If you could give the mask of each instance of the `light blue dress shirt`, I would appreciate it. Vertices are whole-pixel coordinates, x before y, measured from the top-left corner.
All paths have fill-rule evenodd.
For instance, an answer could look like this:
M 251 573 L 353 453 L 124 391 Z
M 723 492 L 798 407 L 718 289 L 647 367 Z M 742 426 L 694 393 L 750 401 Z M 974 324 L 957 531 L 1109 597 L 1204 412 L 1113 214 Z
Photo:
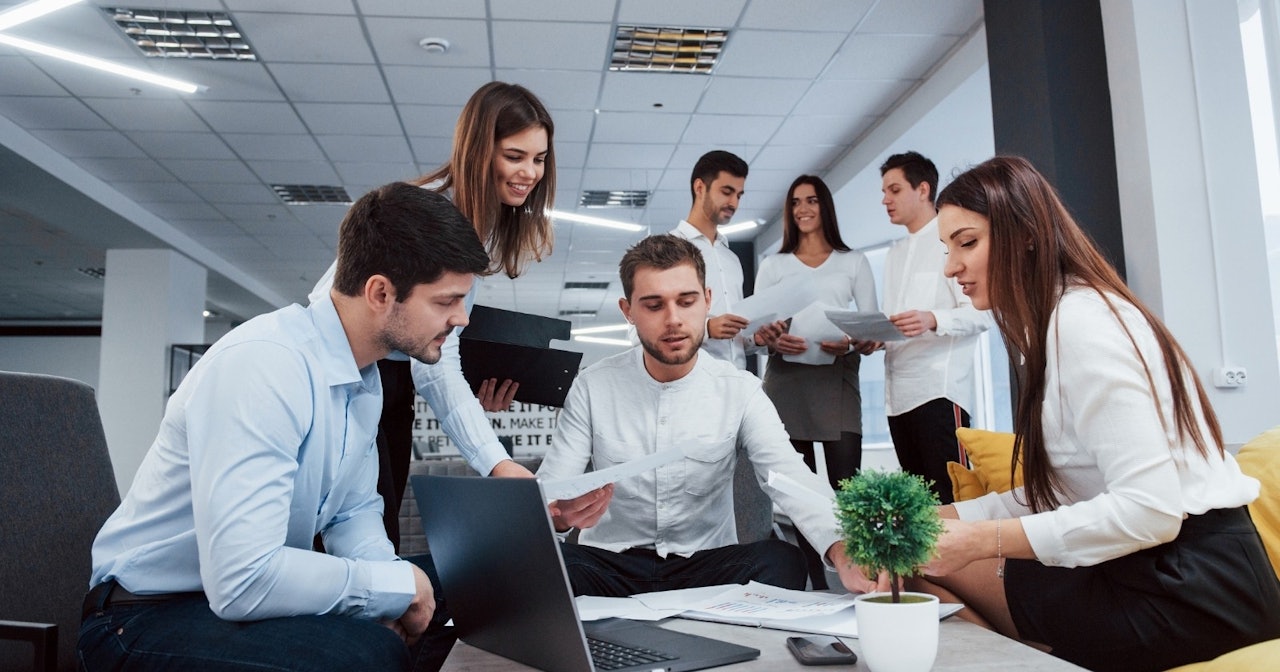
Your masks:
M 91 586 L 113 578 L 129 591 L 139 594 L 204 591 L 215 614 L 229 620 L 254 620 L 293 615 L 340 614 L 376 619 L 401 617 L 416 593 L 412 565 L 397 558 L 382 526 L 382 501 L 376 491 L 378 465 L 375 438 L 382 405 L 380 377 L 374 364 L 359 370 L 333 303 L 327 296 L 306 308 L 295 305 L 250 320 L 221 338 L 196 364 L 169 401 L 158 434 L 120 507 L 109 518 L 93 543 Z M 328 555 L 311 550 L 315 534 L 321 533 Z
M 488 475 L 498 463 L 510 458 L 493 429 L 492 425 L 462 372 L 459 348 L 459 329 L 453 329 L 444 343 L 440 360 L 431 365 L 415 360 L 410 360 L 413 380 L 418 394 L 426 400 L 442 429 L 472 468 L 482 475 Z M 337 264 L 336 259 L 313 289 L 308 299 L 313 302 L 328 296 Z M 482 280 L 478 277 L 473 283 L 465 301 L 469 315 Z M 406 360 L 410 358 L 402 353 L 392 351 L 386 359 Z

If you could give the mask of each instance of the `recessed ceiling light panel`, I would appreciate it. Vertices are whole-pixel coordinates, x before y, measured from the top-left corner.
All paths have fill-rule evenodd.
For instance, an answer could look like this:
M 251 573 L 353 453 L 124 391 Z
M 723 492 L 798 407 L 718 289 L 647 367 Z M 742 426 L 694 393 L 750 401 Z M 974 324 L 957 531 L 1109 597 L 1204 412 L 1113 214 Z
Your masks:
M 558 314 L 562 317 L 593 317 L 597 315 L 597 311 L 593 310 L 560 310 Z
M 571 290 L 580 289 L 587 290 L 607 290 L 611 286 L 609 282 L 572 281 L 571 281 L 564 282 L 564 290 Z
M 114 8 L 105 8 L 118 28 L 149 57 L 224 60 L 256 61 L 257 57 L 230 15 L 224 12 Z
M 634 26 L 620 25 L 616 30 L 610 70 L 615 71 L 641 71 L 709 74 L 716 64 L 729 34 L 728 30 L 716 29 Z
M 337 204 L 351 204 L 352 200 L 342 186 L 318 185 L 290 185 L 272 184 L 272 188 L 281 200 L 290 205 Z
M 580 207 L 593 208 L 642 208 L 646 206 L 651 192 L 639 190 L 587 190 L 582 193 L 579 202 Z

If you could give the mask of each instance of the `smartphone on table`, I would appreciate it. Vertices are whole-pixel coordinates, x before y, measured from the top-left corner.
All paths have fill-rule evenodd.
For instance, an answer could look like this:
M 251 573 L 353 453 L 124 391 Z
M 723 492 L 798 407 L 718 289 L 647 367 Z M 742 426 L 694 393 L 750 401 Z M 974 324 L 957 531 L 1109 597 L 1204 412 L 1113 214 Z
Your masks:
M 806 665 L 820 665 L 853 664 L 858 660 L 855 653 L 837 637 L 824 635 L 807 635 L 787 637 L 787 648 L 800 663 Z

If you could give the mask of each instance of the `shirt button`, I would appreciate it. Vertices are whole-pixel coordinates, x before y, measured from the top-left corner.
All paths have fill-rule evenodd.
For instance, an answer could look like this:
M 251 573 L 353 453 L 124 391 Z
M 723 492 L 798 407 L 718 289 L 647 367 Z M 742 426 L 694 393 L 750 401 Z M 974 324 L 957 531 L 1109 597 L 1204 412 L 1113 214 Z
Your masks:
M 658 420 L 660 425 L 664 425 L 668 422 L 666 417 L 662 417 Z

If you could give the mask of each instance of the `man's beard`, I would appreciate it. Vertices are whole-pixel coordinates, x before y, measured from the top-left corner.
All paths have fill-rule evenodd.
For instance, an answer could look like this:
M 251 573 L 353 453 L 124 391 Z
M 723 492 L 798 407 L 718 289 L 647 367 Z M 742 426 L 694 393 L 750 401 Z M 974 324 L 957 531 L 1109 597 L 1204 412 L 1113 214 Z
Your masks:
M 697 354 L 704 339 L 704 334 L 694 334 L 690 340 L 692 347 L 684 354 L 672 356 L 663 352 L 658 344 L 643 338 L 639 339 L 644 350 L 651 356 L 662 364 L 677 366 L 687 363 L 693 359 Z
M 440 347 L 432 348 L 432 343 L 439 338 L 448 336 L 452 328 L 447 329 L 425 341 L 411 338 L 403 334 L 406 330 L 403 318 L 396 307 L 386 328 L 380 335 L 379 340 L 382 345 L 392 351 L 397 351 L 426 364 L 435 364 L 441 359 L 442 353 Z

